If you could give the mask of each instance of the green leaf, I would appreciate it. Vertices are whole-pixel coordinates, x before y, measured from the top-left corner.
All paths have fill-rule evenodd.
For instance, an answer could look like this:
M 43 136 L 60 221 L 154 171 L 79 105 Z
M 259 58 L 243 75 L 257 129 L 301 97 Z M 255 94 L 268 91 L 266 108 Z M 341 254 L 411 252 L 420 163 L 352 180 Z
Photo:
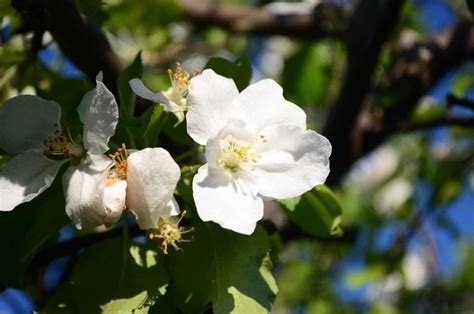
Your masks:
M 248 59 L 244 57 L 240 57 L 234 62 L 229 61 L 225 59 L 216 57 L 209 60 L 205 67 L 207 69 L 213 69 L 217 73 L 223 76 L 233 79 L 237 87 L 240 91 L 244 89 L 249 85 L 251 77 L 252 72 L 251 65 Z
M 0 272 L 1 284 L 8 286 L 21 287 L 24 285 L 24 274 L 29 264 L 37 252 L 51 240 L 56 238 L 58 230 L 69 221 L 64 210 L 64 201 L 61 182 L 61 179 L 56 179 L 52 186 L 46 191 L 32 201 L 21 205 L 17 207 L 11 212 L 0 212 L 0 228 L 2 231 L 2 236 L 0 239 L 0 245 L 4 251 L 0 260 Z
M 332 68 L 331 60 L 332 50 L 330 46 L 326 43 L 322 43 L 314 45 L 306 46 L 291 56 L 286 60 L 283 75 L 283 85 L 285 89 L 285 95 L 290 100 L 301 106 L 318 105 L 323 101 L 328 90 L 328 85 L 330 80 Z
M 132 63 L 122 72 L 118 79 L 118 90 L 120 101 L 120 111 L 121 117 L 133 117 L 135 105 L 135 95 L 132 91 L 129 85 L 129 81 L 134 78 L 141 78 L 143 74 L 143 67 L 141 57 L 141 52 L 139 52 Z
M 101 242 L 87 249 L 79 258 L 73 271 L 70 285 L 63 285 L 46 309 L 49 312 L 68 309 L 69 312 L 88 313 L 95 313 L 99 312 L 108 313 L 147 313 L 149 307 L 155 303 L 157 299 L 165 293 L 169 279 L 163 263 L 163 255 L 158 253 L 149 246 L 134 243 L 125 245 L 122 239 L 109 239 Z
M 270 241 L 268 236 L 263 229 L 259 228 L 250 236 L 242 235 L 222 228 L 212 223 L 200 223 L 196 221 L 194 234 L 195 242 L 182 246 L 183 252 L 171 253 L 168 265 L 172 279 L 167 293 L 173 298 L 174 305 L 185 313 L 202 313 L 206 307 L 212 307 L 214 313 L 268 313 L 277 291 L 276 283 L 270 271 L 272 266 L 269 256 Z
M 141 133 L 142 135 L 141 137 L 144 147 L 155 146 L 157 142 L 160 133 L 166 121 L 169 114 L 165 113 L 163 107 L 160 105 L 155 104 L 148 108 L 145 112 L 141 117 L 142 123 Z
M 288 218 L 297 225 L 304 231 L 312 235 L 326 237 L 332 235 L 341 235 L 342 233 L 340 226 L 342 215 L 342 209 L 336 197 L 326 185 L 318 185 L 310 191 L 302 195 L 300 200 L 295 205 L 296 199 L 282 200 L 278 202 L 286 209 Z

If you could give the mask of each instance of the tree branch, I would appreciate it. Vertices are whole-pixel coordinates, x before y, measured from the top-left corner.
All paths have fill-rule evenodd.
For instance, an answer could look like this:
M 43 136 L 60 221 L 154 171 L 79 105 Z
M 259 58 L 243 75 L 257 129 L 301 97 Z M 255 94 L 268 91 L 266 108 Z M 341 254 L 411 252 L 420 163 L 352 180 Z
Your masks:
M 330 111 L 323 133 L 332 143 L 333 151 L 331 158 L 331 171 L 327 182 L 334 185 L 347 171 L 355 158 L 352 149 L 351 136 L 357 121 L 358 114 L 362 111 L 364 99 L 371 84 L 372 76 L 375 67 L 378 62 L 380 52 L 383 44 L 392 32 L 397 22 L 400 10 L 404 2 L 403 0 L 389 0 L 385 6 L 381 5 L 381 1 L 373 0 L 361 0 L 351 19 L 346 36 L 347 54 L 347 61 L 348 67 L 344 77 L 340 97 Z
M 361 113 L 359 123 L 354 131 L 357 135 L 355 149 L 352 153 L 354 157 L 342 166 L 348 168 L 354 160 L 375 148 L 393 134 L 385 131 L 399 129 L 401 125 L 409 125 L 408 119 L 421 98 L 425 95 L 435 82 L 439 79 L 449 70 L 461 64 L 470 58 L 474 57 L 474 25 L 470 22 L 460 22 L 448 35 L 444 34 L 439 38 L 426 43 L 416 42 L 410 46 L 397 50 L 390 70 L 371 94 L 372 104 L 369 109 Z M 459 123 L 465 126 L 469 125 L 470 121 L 461 121 L 463 118 L 446 118 L 436 122 L 429 122 L 434 125 L 444 123 Z M 386 109 L 382 110 L 379 104 L 387 104 Z
M 218 26 L 237 33 L 247 33 L 259 35 L 280 35 L 313 40 L 324 38 L 340 38 L 343 34 L 345 27 L 344 22 L 346 14 L 340 6 L 330 3 L 323 3 L 318 5 L 313 14 L 299 15 L 278 15 L 264 8 L 260 8 L 224 5 L 218 5 L 210 2 L 206 3 L 198 2 L 194 0 L 181 0 L 180 3 L 184 17 L 193 23 L 198 26 Z
M 36 31 L 39 26 L 41 32 L 45 30 L 50 32 L 65 56 L 69 59 L 94 82 L 95 78 L 99 71 L 102 71 L 104 75 L 104 83 L 117 98 L 117 79 L 124 67 L 118 57 L 112 50 L 105 36 L 101 31 L 99 27 L 85 17 L 81 15 L 74 0 L 57 0 L 39 1 L 13 0 L 12 5 L 22 16 L 24 24 Z M 31 21 L 37 21 L 32 24 Z

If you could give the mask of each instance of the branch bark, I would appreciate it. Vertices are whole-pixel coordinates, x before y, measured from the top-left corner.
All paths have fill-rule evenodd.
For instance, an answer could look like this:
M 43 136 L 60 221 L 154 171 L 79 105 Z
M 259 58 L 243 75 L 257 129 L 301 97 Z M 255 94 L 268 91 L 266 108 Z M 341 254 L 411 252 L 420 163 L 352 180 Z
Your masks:
M 403 5 L 404 0 L 389 0 L 385 6 L 381 5 L 381 1 L 373 0 L 361 0 L 350 21 L 346 37 L 348 67 L 344 77 L 339 99 L 330 111 L 323 133 L 330 141 L 333 147 L 333 153 L 331 157 L 331 172 L 327 182 L 331 184 L 336 184 L 347 171 L 355 158 L 352 150 L 351 135 L 355 127 L 358 115 L 362 110 L 365 97 L 370 87 L 374 69 L 378 61 L 382 46 L 392 32 L 397 22 L 400 10 Z
M 210 2 L 204 3 L 193 0 L 180 0 L 183 16 L 188 20 L 198 26 L 218 26 L 237 33 L 246 33 L 258 35 L 280 35 L 313 40 L 317 40 L 323 38 L 339 38 L 343 35 L 345 27 L 345 18 L 347 14 L 340 5 L 329 3 L 319 4 L 315 9 L 314 13 L 310 13 L 303 15 L 280 15 L 263 8 L 248 7 L 225 5 L 219 5 Z
M 400 49 L 395 53 L 392 64 L 388 73 L 368 98 L 372 100 L 368 110 L 361 113 L 358 117 L 362 117 L 353 132 L 356 136 L 352 154 L 353 158 L 345 161 L 344 168 L 348 169 L 353 161 L 383 143 L 393 132 L 386 131 L 399 129 L 404 130 L 403 125 L 410 125 L 409 118 L 419 101 L 439 79 L 451 69 L 474 57 L 474 24 L 470 22 L 461 22 L 448 34 L 443 34 L 442 37 L 428 42 L 416 42 L 408 47 Z M 445 118 L 435 124 L 457 122 L 464 126 L 469 126 L 471 122 L 458 118 Z M 388 103 L 386 109 L 382 110 L 378 103 Z

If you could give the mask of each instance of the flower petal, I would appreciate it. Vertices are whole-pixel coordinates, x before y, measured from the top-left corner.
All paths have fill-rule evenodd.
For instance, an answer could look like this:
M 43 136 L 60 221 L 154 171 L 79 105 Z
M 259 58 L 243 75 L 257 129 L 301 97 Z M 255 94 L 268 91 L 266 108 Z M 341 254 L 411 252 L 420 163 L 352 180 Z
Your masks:
M 106 214 L 105 223 L 110 224 L 115 223 L 120 217 L 123 211 L 126 207 L 126 198 L 127 180 L 119 180 L 111 185 L 107 185 L 104 189 L 104 202 Z
M 168 216 L 175 211 L 167 207 L 173 196 L 173 194 L 180 177 L 180 169 L 167 151 L 161 148 L 148 148 L 131 154 L 128 158 L 127 179 L 128 183 L 127 192 L 127 207 L 135 213 L 139 227 L 143 229 L 157 228 L 159 218 Z
M 98 74 L 96 81 L 96 88 L 90 91 L 85 95 L 77 109 L 81 121 L 84 125 L 84 134 L 83 132 L 84 147 L 92 154 L 102 154 L 108 150 L 108 146 L 107 144 L 110 138 L 115 132 L 119 116 L 117 103 L 113 95 L 101 81 L 101 73 Z
M 243 115 L 242 119 L 246 122 L 249 130 L 258 131 L 265 127 L 273 125 L 284 124 L 295 125 L 306 130 L 306 114 L 300 107 L 286 100 L 283 96 L 283 88 L 277 83 L 270 79 L 265 79 L 249 86 L 241 92 L 235 100 L 235 106 L 241 110 Z
M 253 172 L 255 183 L 260 194 L 266 197 L 281 199 L 298 196 L 311 189 L 316 185 L 324 183 L 329 173 L 329 157 L 331 153 L 331 146 L 328 140 L 314 131 L 310 130 L 305 130 L 294 126 L 282 125 L 265 128 L 261 133 L 265 138 L 266 142 L 259 145 L 260 157 Z
M 199 217 L 204 221 L 213 221 L 219 224 L 223 228 L 232 230 L 236 232 L 248 235 L 252 234 L 255 229 L 257 223 L 263 216 L 263 202 L 261 198 L 249 193 L 247 187 L 240 186 L 245 183 L 238 183 L 233 180 L 231 180 L 217 169 L 209 169 L 207 164 L 200 168 L 193 180 L 193 195 Z
M 29 201 L 33 199 L 45 190 L 50 187 L 60 168 L 66 161 L 57 161 L 48 159 L 43 156 L 42 152 L 34 151 L 30 150 L 15 156 L 6 164 L 0 173 L 0 211 L 10 211 L 20 204 Z
M 48 101 L 36 96 L 26 95 L 21 95 L 6 101 L 0 108 L 0 148 L 10 154 L 18 154 L 29 149 L 44 149 L 44 140 L 53 135 L 60 127 L 58 126 L 61 113 L 61 108 L 56 102 Z
M 69 217 L 75 224 L 78 229 L 88 229 L 96 227 L 105 223 L 106 219 L 106 209 L 104 203 L 104 191 L 108 169 L 112 166 L 111 160 L 103 155 L 94 155 L 88 154 L 86 158 L 82 160 L 78 166 L 72 166 L 67 169 L 63 176 L 63 185 L 66 201 L 66 212 Z
M 238 94 L 238 90 L 233 80 L 217 74 L 212 70 L 208 69 L 203 71 L 200 75 L 196 76 L 190 80 L 187 99 L 188 112 L 186 117 L 187 121 L 187 131 L 193 140 L 202 145 L 205 145 L 208 139 L 215 136 L 227 122 L 229 117 L 235 110 L 233 105 L 233 101 Z
M 164 104 L 168 111 L 172 111 L 170 110 L 169 110 L 172 106 L 169 104 L 170 102 L 168 98 L 164 96 L 161 92 L 153 92 L 148 88 L 147 88 L 141 80 L 137 78 L 135 78 L 131 80 L 130 79 L 129 84 L 131 88 L 134 93 L 142 98 L 158 103 Z M 173 104 L 177 107 L 180 107 L 175 104 Z

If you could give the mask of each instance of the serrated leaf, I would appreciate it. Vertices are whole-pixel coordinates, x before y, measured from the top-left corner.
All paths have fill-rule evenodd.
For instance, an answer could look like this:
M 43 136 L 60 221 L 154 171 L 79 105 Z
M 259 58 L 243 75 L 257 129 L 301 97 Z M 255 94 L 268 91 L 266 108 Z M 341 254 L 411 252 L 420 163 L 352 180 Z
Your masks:
M 135 95 L 132 91 L 129 85 L 129 81 L 134 78 L 141 78 L 143 74 L 143 67 L 141 57 L 141 52 L 139 52 L 132 63 L 121 73 L 118 79 L 118 90 L 120 101 L 120 111 L 121 117 L 133 117 L 134 110 L 135 106 Z
M 163 263 L 163 255 L 158 253 L 150 246 L 134 243 L 125 245 L 122 238 L 102 241 L 87 249 L 79 258 L 74 268 L 70 285 L 64 286 L 56 293 L 60 296 L 53 297 L 53 304 L 49 304 L 46 310 L 53 312 L 67 308 L 69 312 L 90 313 L 102 312 L 107 313 L 146 313 L 159 297 L 165 293 L 168 282 L 168 276 Z
M 332 235 L 341 235 L 342 233 L 340 226 L 342 215 L 342 209 L 336 197 L 326 185 L 318 185 L 310 191 L 302 195 L 301 198 L 294 208 L 294 201 L 284 200 L 278 201 L 286 210 L 288 218 L 297 225 L 304 231 L 310 234 L 317 236 L 326 237 Z
M 214 313 L 268 313 L 277 291 L 276 283 L 271 273 L 272 264 L 269 257 L 270 243 L 269 238 L 263 229 L 259 228 L 250 236 L 241 235 L 231 231 L 223 229 L 212 223 L 195 223 L 195 242 L 182 246 L 183 252 L 172 253 L 168 262 L 171 280 L 168 292 L 173 299 L 174 306 L 186 313 L 201 313 L 205 308 L 212 307 Z
M 248 59 L 244 57 L 240 57 L 233 62 L 225 59 L 215 57 L 217 58 L 211 58 L 206 65 L 204 69 L 213 69 L 217 73 L 223 76 L 233 79 L 237 87 L 240 91 L 244 89 L 249 85 L 251 77 L 252 72 L 251 65 Z

